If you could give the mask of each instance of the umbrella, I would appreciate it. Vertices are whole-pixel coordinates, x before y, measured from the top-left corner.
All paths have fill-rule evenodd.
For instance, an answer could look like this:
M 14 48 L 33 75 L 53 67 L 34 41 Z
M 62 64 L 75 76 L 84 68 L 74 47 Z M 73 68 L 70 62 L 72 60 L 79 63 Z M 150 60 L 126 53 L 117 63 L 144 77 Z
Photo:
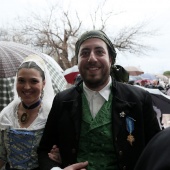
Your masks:
M 152 80 L 147 79 L 143 79 L 141 80 L 137 80 L 136 79 L 135 84 L 139 83 L 141 86 L 144 86 L 148 84 L 152 84 L 153 83 Z
M 159 79 L 164 82 L 167 83 L 168 83 L 168 79 L 169 80 L 167 76 L 160 74 L 159 74 L 154 75 L 158 78 L 156 79 Z
M 13 100 L 14 95 L 12 89 L 13 91 L 13 85 L 17 69 L 24 59 L 26 57 L 31 54 L 36 54 L 42 57 L 44 60 L 50 73 L 53 87 L 55 93 L 57 93 L 65 89 L 67 84 L 62 72 L 63 72 L 61 68 L 54 59 L 47 55 L 36 51 L 26 46 L 18 43 L 10 42 L 0 41 L 0 111 L 10 102 Z
M 137 76 L 140 75 L 144 73 L 141 69 L 134 66 L 127 66 L 123 68 L 125 68 L 125 69 L 129 74 L 129 75 L 133 76 Z
M 153 74 L 149 73 L 145 73 L 140 75 L 143 79 L 154 80 L 158 80 L 158 78 Z
M 153 102 L 153 103 L 156 107 L 160 109 L 162 114 L 170 114 L 170 96 L 166 95 L 163 93 L 158 89 L 154 89 L 146 88 L 142 86 L 137 86 L 144 89 L 148 91 L 151 95 Z
M 170 114 L 170 96 L 163 94 L 159 89 L 155 89 L 145 88 L 141 86 L 137 86 L 144 89 L 148 91 L 151 95 L 152 100 L 154 108 L 155 112 L 156 110 L 158 120 L 160 125 L 162 124 L 161 119 L 163 119 L 163 117 L 168 117 L 166 116 L 164 115 Z M 169 115 L 168 118 L 169 117 L 170 117 Z
M 131 76 L 130 74 L 128 83 L 134 85 L 135 83 L 138 83 L 137 81 L 143 80 L 142 77 L 139 76 Z M 140 82 L 139 82 L 140 83 Z
M 144 79 L 140 76 L 129 76 L 129 81 L 133 81 L 142 80 Z
M 77 76 L 79 73 L 78 67 L 79 66 L 75 65 L 74 66 L 65 70 L 64 73 L 63 72 L 65 78 L 69 84 L 74 84 L 75 81 Z

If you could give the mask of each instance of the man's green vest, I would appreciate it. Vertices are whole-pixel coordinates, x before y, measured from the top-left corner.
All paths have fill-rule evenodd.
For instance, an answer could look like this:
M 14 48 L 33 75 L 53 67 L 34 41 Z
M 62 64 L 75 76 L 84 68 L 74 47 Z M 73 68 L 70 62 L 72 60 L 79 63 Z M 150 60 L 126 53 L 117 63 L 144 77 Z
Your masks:
M 79 162 L 88 161 L 89 163 L 87 170 L 117 170 L 117 166 L 115 152 L 113 145 L 112 129 L 111 120 L 111 113 L 112 95 L 110 95 L 108 103 L 106 100 L 105 102 L 99 111 L 94 119 L 93 118 L 90 112 L 89 105 L 88 107 L 88 102 L 84 94 L 82 96 L 83 110 L 82 123 L 80 139 L 79 146 L 79 150 L 77 160 Z

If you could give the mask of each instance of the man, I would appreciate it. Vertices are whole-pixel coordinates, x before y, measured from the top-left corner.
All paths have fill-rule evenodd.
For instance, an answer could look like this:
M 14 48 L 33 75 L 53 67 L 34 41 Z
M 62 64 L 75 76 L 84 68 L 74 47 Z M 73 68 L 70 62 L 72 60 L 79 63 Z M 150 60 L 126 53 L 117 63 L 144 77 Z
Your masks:
M 42 139 L 38 151 L 40 168 L 43 170 L 48 170 L 53 167 L 59 166 L 68 170 L 73 170 L 86 168 L 89 170 L 95 170 L 99 169 L 106 170 L 118 170 L 120 169 L 133 170 L 137 160 L 149 140 L 160 130 L 149 93 L 136 87 L 119 82 L 111 78 L 110 73 L 116 58 L 116 52 L 111 42 L 105 33 L 101 31 L 92 30 L 84 33 L 77 41 L 75 49 L 75 54 L 78 58 L 78 66 L 81 77 L 83 81 L 76 86 L 57 94 L 53 101 L 53 105 L 48 118 Z M 53 145 L 57 145 L 60 151 L 62 161 L 61 165 L 49 159 L 48 155 Z M 80 168 L 80 164 L 85 165 Z M 78 165 L 74 164 L 80 162 Z

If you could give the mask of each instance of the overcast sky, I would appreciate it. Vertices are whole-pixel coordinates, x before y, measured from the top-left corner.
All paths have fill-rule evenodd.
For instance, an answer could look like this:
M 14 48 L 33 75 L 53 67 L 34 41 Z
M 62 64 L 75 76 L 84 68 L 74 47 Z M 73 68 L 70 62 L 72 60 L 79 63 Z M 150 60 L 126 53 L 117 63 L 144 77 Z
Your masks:
M 130 54 L 123 54 L 118 51 L 117 60 L 117 64 L 124 66 L 136 66 L 141 68 L 144 72 L 153 73 L 162 73 L 165 71 L 170 70 L 170 50 L 169 46 L 170 42 L 170 0 L 108 0 L 108 5 L 104 7 L 108 9 L 109 12 L 112 9 L 119 11 L 124 11 L 120 15 L 115 16 L 114 22 L 110 22 L 115 30 L 124 27 L 122 26 L 133 25 L 138 22 L 146 20 L 150 20 L 149 29 L 158 29 L 160 34 L 149 39 L 146 39 L 147 44 L 154 48 L 155 50 L 148 52 L 146 56 L 137 56 Z M 26 15 L 28 10 L 32 9 L 35 12 L 39 10 L 45 9 L 49 4 L 49 2 L 56 2 L 52 0 L 0 0 L 0 14 L 1 12 L 0 19 L 1 25 L 8 23 L 12 24 L 14 19 L 18 16 L 22 16 Z M 59 5 L 64 5 L 65 8 L 75 8 L 79 12 L 81 12 L 83 18 L 84 16 L 84 21 L 87 20 L 87 13 L 94 10 L 97 5 L 95 5 L 101 1 L 99 0 L 62 0 Z

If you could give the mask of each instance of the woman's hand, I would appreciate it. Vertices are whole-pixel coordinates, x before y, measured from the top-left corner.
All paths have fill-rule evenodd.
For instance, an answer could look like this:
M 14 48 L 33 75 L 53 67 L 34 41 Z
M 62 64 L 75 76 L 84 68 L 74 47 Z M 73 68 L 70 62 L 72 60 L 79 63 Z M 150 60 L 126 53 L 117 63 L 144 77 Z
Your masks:
M 49 158 L 54 161 L 60 164 L 62 163 L 61 156 L 60 157 L 59 147 L 58 149 L 57 145 L 53 145 L 52 149 L 51 149 L 50 153 L 48 153 Z

